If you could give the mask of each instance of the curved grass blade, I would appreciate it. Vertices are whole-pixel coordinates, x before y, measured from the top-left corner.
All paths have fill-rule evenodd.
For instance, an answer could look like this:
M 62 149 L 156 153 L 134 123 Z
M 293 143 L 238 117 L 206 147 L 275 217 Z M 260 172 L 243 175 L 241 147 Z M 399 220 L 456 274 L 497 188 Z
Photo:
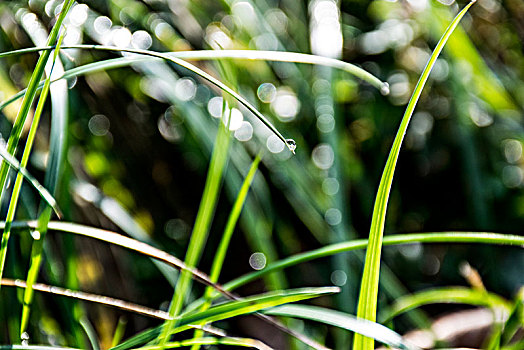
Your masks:
M 305 319 L 311 320 L 334 326 L 367 336 L 394 348 L 409 350 L 409 349 L 420 350 L 419 348 L 406 342 L 399 334 L 388 328 L 380 324 L 363 319 L 359 319 L 352 315 L 342 312 L 314 306 L 304 305 L 284 305 L 264 311 L 265 314 L 276 316 L 281 316 Z
M 20 173 L 39 194 L 44 201 L 50 206 L 58 217 L 62 219 L 63 215 L 58 205 L 56 200 L 46 188 L 38 182 L 38 181 L 35 177 L 31 175 L 27 169 L 21 166 L 19 162 L 15 157 L 8 153 L 4 146 L 0 146 L 0 157 L 13 169 Z
M 488 307 L 494 309 L 501 309 L 509 314 L 511 307 L 511 303 L 498 295 L 484 291 L 462 287 L 443 287 L 423 291 L 402 297 L 402 298 L 395 300 L 385 318 L 384 322 L 388 322 L 393 318 L 405 312 L 418 307 L 430 304 L 441 303 L 456 303 Z
M 212 287 L 217 291 L 229 299 L 234 300 L 242 300 L 242 299 L 224 289 L 220 284 L 213 283 L 206 274 L 194 268 L 190 268 L 181 260 L 159 249 L 153 247 L 147 244 L 111 231 L 86 226 L 72 223 L 51 221 L 48 225 L 48 229 L 53 231 L 71 233 L 88 237 L 123 247 L 164 262 L 178 269 L 187 271 L 196 280 L 204 284 Z M 289 334 L 315 349 L 326 349 L 324 347 L 305 336 L 288 328 L 272 318 L 260 314 L 255 315 L 280 330 Z M 31 228 L 35 229 L 39 224 L 35 221 L 27 221 L 25 222 L 14 222 L 11 228 Z M 5 223 L 0 221 L 0 229 L 5 228 Z M 159 335 L 158 332 L 155 337 Z
M 481 244 L 490 244 L 509 245 L 524 248 L 524 237 L 522 236 L 494 233 L 482 232 L 433 232 L 429 233 L 399 234 L 385 236 L 383 242 L 384 246 L 420 243 L 458 243 Z M 329 245 L 315 250 L 297 254 L 273 263 L 268 264 L 263 270 L 252 272 L 231 281 L 223 285 L 224 289 L 231 291 L 237 288 L 264 276 L 266 274 L 316 259 L 330 256 L 337 254 L 366 248 L 368 244 L 368 240 L 362 239 Z
M 243 50 L 195 50 L 191 51 L 185 51 L 169 52 L 170 56 L 186 60 L 205 60 L 234 59 L 297 63 L 326 66 L 346 72 L 368 83 L 378 89 L 385 95 L 389 94 L 389 88 L 388 83 L 382 81 L 367 71 L 353 64 L 332 58 L 314 55 L 293 52 L 277 51 Z M 0 53 L 0 58 L 9 56 L 29 53 L 46 50 L 50 50 L 53 47 L 38 47 L 15 50 L 7 52 Z M 151 59 L 135 57 L 116 58 L 114 64 L 126 65 L 138 62 L 150 61 Z M 73 46 L 64 46 L 63 49 L 96 49 L 96 45 L 75 45 Z
M 467 5 L 459 13 L 451 23 L 436 46 L 430 58 L 419 79 L 406 109 L 386 163 L 379 186 L 374 206 L 368 246 L 366 251 L 366 255 L 357 310 L 357 317 L 375 321 L 376 316 L 382 242 L 387 206 L 395 169 L 401 146 L 410 120 L 423 89 L 431 71 L 436 61 L 446 42 L 451 35 L 461 19 L 476 0 L 473 0 Z M 353 347 L 355 349 L 373 350 L 374 346 L 373 339 L 356 334 L 354 338 Z
M 31 289 L 41 292 L 68 297 L 76 299 L 110 306 L 135 313 L 164 320 L 170 319 L 169 314 L 165 311 L 153 309 L 125 301 L 105 296 L 71 290 L 39 283 L 34 283 Z M 27 285 L 26 281 L 9 279 L 1 279 L 0 284 L 3 286 L 8 286 L 26 289 Z
M 111 46 L 89 45 L 80 45 L 76 48 L 90 49 L 106 51 L 123 52 L 142 55 L 164 59 L 188 70 L 199 76 L 205 80 L 216 86 L 224 92 L 231 96 L 250 111 L 254 115 L 286 145 L 290 151 L 294 153 L 296 146 L 295 140 L 290 139 L 286 139 L 271 122 L 250 103 L 243 97 L 236 92 L 231 88 L 209 74 L 194 65 L 179 58 L 173 56 L 168 53 L 161 53 L 147 50 L 126 48 L 120 48 Z

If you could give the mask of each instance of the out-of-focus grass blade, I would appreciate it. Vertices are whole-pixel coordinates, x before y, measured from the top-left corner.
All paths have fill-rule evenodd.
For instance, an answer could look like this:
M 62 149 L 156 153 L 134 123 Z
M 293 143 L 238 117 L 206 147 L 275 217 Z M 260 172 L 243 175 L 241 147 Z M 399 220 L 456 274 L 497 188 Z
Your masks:
M 301 305 L 285 305 L 267 310 L 263 313 L 270 315 L 290 317 L 307 319 L 327 324 L 345 329 L 349 331 L 361 334 L 374 339 L 386 345 L 400 349 L 419 349 L 419 348 L 406 342 L 399 334 L 388 328 L 380 324 L 363 319 L 359 319 L 352 315 L 338 311 L 315 306 Z
M 230 59 L 260 60 L 264 61 L 284 62 L 310 64 L 326 66 L 344 71 L 357 77 L 368 83 L 378 89 L 384 94 L 389 94 L 389 87 L 387 83 L 382 81 L 367 71 L 353 64 L 339 60 L 331 58 L 308 54 L 280 51 L 240 50 L 196 50 L 190 51 L 169 52 L 169 56 L 187 60 L 207 60 Z M 138 62 L 146 62 L 152 60 L 151 58 L 135 57 L 125 57 L 112 60 L 112 64 L 116 65 L 123 66 Z M 52 47 L 36 47 L 0 53 L 0 58 L 9 56 L 34 52 L 44 50 L 50 50 Z M 64 49 L 70 48 L 77 49 L 96 49 L 97 45 L 75 45 L 73 46 L 65 46 Z M 90 65 L 85 65 L 86 68 Z
M 511 309 L 511 303 L 498 295 L 484 291 L 477 290 L 463 287 L 445 287 L 441 288 L 436 288 L 420 292 L 395 300 L 385 318 L 385 322 L 409 310 L 425 305 L 439 303 L 456 303 L 489 307 L 495 309 L 501 309 L 509 313 Z
M 451 23 L 436 46 L 426 66 L 421 75 L 406 109 L 385 166 L 379 186 L 374 206 L 371 226 L 370 230 L 368 247 L 367 247 L 358 305 L 357 310 L 357 317 L 375 321 L 376 319 L 381 253 L 384 228 L 387 206 L 396 165 L 401 146 L 410 120 L 423 89 L 431 71 L 436 61 L 446 42 L 451 35 L 461 19 L 472 5 L 475 1 L 471 1 L 455 18 Z M 355 333 L 353 345 L 354 349 L 372 350 L 374 347 L 374 340 Z
M 21 174 L 39 194 L 44 201 L 51 207 L 52 207 L 56 215 L 60 218 L 62 217 L 62 213 L 58 205 L 56 200 L 46 188 L 38 182 L 38 181 L 35 177 L 31 175 L 27 169 L 21 166 L 19 162 L 15 157 L 8 153 L 4 146 L 0 146 L 0 155 L 7 164 L 12 168 Z
M 227 302 L 210 308 L 204 311 L 197 311 L 183 315 L 178 320 L 177 327 L 169 332 L 169 335 L 193 328 L 195 324 L 209 323 L 230 318 L 237 316 L 249 314 L 268 308 L 302 300 L 304 300 L 338 292 L 340 288 L 334 287 L 322 287 L 318 288 L 304 288 L 292 290 L 281 291 L 277 291 L 254 296 L 238 301 Z M 167 323 L 157 327 L 146 331 L 113 348 L 113 350 L 122 350 L 136 347 L 158 337 L 163 328 L 167 327 Z
M 168 349 L 173 348 L 193 346 L 198 345 L 198 346 L 205 345 L 222 345 L 233 346 L 246 347 L 258 349 L 263 350 L 270 350 L 274 349 L 270 347 L 258 340 L 249 338 L 227 337 L 218 338 L 212 337 L 204 337 L 200 338 L 195 338 L 181 341 L 177 342 L 169 342 L 164 345 L 164 348 Z M 144 350 L 154 350 L 161 349 L 161 346 L 144 346 L 139 349 Z

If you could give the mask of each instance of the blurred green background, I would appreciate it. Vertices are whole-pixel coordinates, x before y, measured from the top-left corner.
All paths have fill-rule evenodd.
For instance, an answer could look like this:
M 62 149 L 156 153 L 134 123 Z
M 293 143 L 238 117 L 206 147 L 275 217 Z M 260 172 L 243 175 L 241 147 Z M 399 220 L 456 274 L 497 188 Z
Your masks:
M 368 235 L 375 195 L 387 155 L 408 99 L 431 51 L 462 2 L 425 0 L 387 1 L 273 0 L 233 1 L 177 0 L 108 0 L 78 2 L 67 17 L 64 45 L 89 43 L 165 51 L 212 49 L 276 50 L 318 54 L 357 64 L 391 85 L 388 97 L 346 73 L 329 68 L 299 64 L 227 59 L 224 64 L 232 73 L 227 83 L 256 106 L 284 135 L 297 141 L 296 156 L 248 111 L 236 105 L 230 127 L 233 138 L 223 188 L 200 269 L 207 272 L 236 194 L 255 154 L 263 150 L 263 160 L 245 206 L 221 276 L 221 283 L 297 252 Z M 67 116 L 67 161 L 58 185 L 58 200 L 67 220 L 110 229 L 154 244 L 183 259 L 199 203 L 222 107 L 221 93 L 186 70 L 164 62 L 150 60 L 69 79 L 66 84 L 56 85 L 55 96 L 44 117 L 28 170 L 44 181 L 54 112 Z M 438 61 L 413 116 L 399 160 L 387 216 L 386 233 L 464 230 L 520 233 L 524 223 L 524 163 L 522 143 L 524 139 L 524 3 L 520 0 L 479 0 L 456 30 Z M 38 281 L 129 300 L 155 308 L 167 309 L 172 293 L 171 282 L 146 258 L 87 239 L 51 234 L 46 238 L 45 261 Z M 524 283 L 524 254 L 517 248 L 464 245 L 412 245 L 385 248 L 383 258 L 387 282 L 381 291 L 379 308 L 388 304 L 396 293 L 414 292 L 431 286 L 468 285 L 459 268 L 466 262 L 478 270 L 487 289 L 510 299 Z M 159 322 L 109 308 L 37 294 L 30 333 L 34 342 L 87 346 L 81 327 L 94 328 L 103 347 L 108 347 L 119 319 L 127 321 L 126 337 Z M 288 287 L 339 285 L 343 290 L 340 296 L 318 300 L 326 306 L 354 313 L 364 255 L 352 253 L 303 264 L 240 289 L 240 295 Z M 60 1 L 1 1 L 0 6 L 0 51 L 43 45 L 60 7 Z M 4 100 L 26 87 L 37 59 L 36 53 L 0 59 L 0 100 Z M 18 298 L 15 289 L 1 288 L 0 337 L 2 343 L 16 342 L 21 305 L 5 301 Z M 6 277 L 25 279 L 30 253 L 31 238 L 23 234 L 14 235 L 9 247 Z M 65 69 L 120 56 L 111 53 L 63 49 L 61 61 Z M 273 330 L 249 317 L 229 324 L 239 334 L 271 339 Z M 38 197 L 26 185 L 17 218 L 35 219 Z M 0 132 L 7 139 L 19 103 L 2 109 Z M 333 344 L 337 338 L 326 327 L 309 327 L 298 321 L 296 326 Z M 217 63 L 201 61 L 196 65 L 223 81 Z M 401 317 L 395 328 L 401 333 L 417 326 Z M 446 308 L 425 308 L 430 315 L 441 314 Z M 204 290 L 197 285 L 195 296 Z

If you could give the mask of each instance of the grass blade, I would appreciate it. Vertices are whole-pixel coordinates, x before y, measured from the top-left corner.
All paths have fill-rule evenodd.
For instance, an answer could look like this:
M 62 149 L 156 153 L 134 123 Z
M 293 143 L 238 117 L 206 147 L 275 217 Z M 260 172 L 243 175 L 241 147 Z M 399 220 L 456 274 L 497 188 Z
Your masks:
M 261 160 L 260 155 L 257 155 L 250 168 L 246 177 L 245 178 L 234 204 L 229 217 L 223 234 L 215 255 L 210 274 L 210 280 L 215 283 L 217 282 L 220 274 L 231 239 L 247 195 L 251 184 L 257 171 L 260 160 Z M 213 288 L 207 286 L 205 293 L 205 298 L 207 299 L 211 297 L 213 292 Z M 201 307 L 201 310 L 206 310 L 211 304 L 210 300 L 204 303 Z M 202 331 L 198 330 L 195 333 L 195 337 L 198 338 L 203 336 Z M 198 344 L 192 347 L 193 350 L 197 350 L 199 348 Z
M 7 148 L 8 153 L 14 154 L 21 136 L 24 124 L 32 104 L 35 98 L 39 83 L 44 72 L 45 66 L 51 53 L 51 50 L 45 50 L 39 58 L 30 80 L 22 105 L 19 111 L 9 138 Z M 69 10 L 75 1 L 72 0 L 66 0 L 62 6 L 62 10 L 58 18 L 49 35 L 47 43 L 49 47 L 53 47 L 57 40 L 60 28 Z M 3 161 L 0 170 L 0 189 L 4 194 L 4 187 L 8 172 L 8 167 Z M 2 273 L 2 270 L 0 270 L 0 277 Z
M 494 233 L 480 232 L 436 232 L 432 233 L 422 233 L 389 235 L 384 237 L 383 246 L 419 243 L 459 243 L 482 244 L 494 244 L 518 246 L 524 249 L 524 237 L 522 236 Z M 268 264 L 263 270 L 253 272 L 235 279 L 223 285 L 226 290 L 231 291 L 239 287 L 257 279 L 269 273 L 293 266 L 316 259 L 350 251 L 367 248 L 368 240 L 362 239 L 329 245 L 312 251 L 297 254 L 273 263 Z
M 212 218 L 214 214 L 223 173 L 226 163 L 228 157 L 229 135 L 223 123 L 219 123 L 219 126 L 206 180 L 205 186 L 189 244 L 186 253 L 185 264 L 190 267 L 196 266 L 201 255 L 208 235 Z M 180 314 L 185 299 L 191 284 L 190 275 L 183 271 L 178 279 L 173 298 L 169 311 L 170 315 L 174 317 Z M 170 331 L 176 325 L 177 320 L 167 322 L 161 337 L 162 344 L 166 342 Z M 222 110 L 223 115 L 227 109 L 225 99 Z M 231 115 L 231 109 L 229 109 L 229 118 Z
M 366 320 L 356 318 L 355 316 L 342 312 L 314 306 L 302 305 L 285 305 L 270 309 L 263 313 L 276 316 L 281 316 L 306 319 L 315 321 L 334 326 L 367 336 L 379 341 L 384 344 L 399 349 L 417 349 L 419 348 L 408 343 L 398 334 L 392 330 L 380 324 Z
M 430 304 L 441 303 L 456 303 L 480 306 L 485 306 L 494 309 L 501 309 L 509 314 L 511 307 L 511 303 L 496 294 L 469 288 L 461 287 L 445 287 L 441 288 L 435 288 L 412 294 L 396 300 L 385 317 L 385 323 L 393 318 L 409 310 Z
M 168 333 L 170 334 L 177 333 L 192 328 L 197 324 L 209 323 L 234 317 L 253 313 L 267 308 L 320 296 L 339 292 L 339 288 L 335 287 L 321 287 L 319 288 L 304 288 L 292 290 L 278 291 L 262 294 L 246 298 L 240 301 L 232 301 L 221 304 L 204 311 L 197 311 L 181 316 L 177 323 L 177 327 Z M 123 350 L 143 344 L 154 339 L 164 332 L 168 324 L 165 324 L 146 331 L 113 348 L 113 350 Z M 168 342 L 159 345 L 164 347 Z
M 157 310 L 146 307 L 125 301 L 105 296 L 71 290 L 39 283 L 34 283 L 31 289 L 41 292 L 68 297 L 80 300 L 96 303 L 113 307 L 155 318 L 166 320 L 170 318 L 168 313 L 161 310 Z M 28 285 L 24 280 L 2 279 L 0 282 L 1 286 L 8 286 L 27 289 Z
M 247 60 L 298 63 L 326 66 L 346 72 L 368 83 L 378 89 L 384 94 L 389 94 L 389 87 L 387 83 L 382 81 L 367 71 L 353 64 L 332 58 L 302 53 L 278 51 L 244 50 L 194 50 L 188 51 L 169 52 L 170 56 L 185 60 L 205 60 L 238 59 Z M 22 49 L 5 52 L 0 53 L 0 58 L 52 49 L 49 47 L 38 47 Z M 112 63 L 124 66 L 138 62 L 146 62 L 152 60 L 151 58 L 137 57 L 127 57 L 115 59 Z M 97 45 L 75 45 L 73 46 L 64 46 L 64 49 L 97 49 Z
M 12 168 L 21 174 L 29 183 L 39 194 L 44 201 L 51 207 L 52 207 L 56 215 L 60 218 L 63 216 L 55 198 L 51 194 L 44 186 L 40 184 L 36 178 L 30 174 L 26 168 L 22 167 L 18 160 L 15 157 L 8 153 L 4 146 L 0 146 L 0 157 Z
M 257 340 L 249 338 L 227 337 L 218 338 L 210 337 L 202 337 L 200 338 L 195 338 L 181 341 L 177 342 L 169 342 L 164 345 L 166 349 L 182 347 L 208 345 L 222 345 L 231 346 L 246 347 L 253 348 L 261 350 L 272 350 L 272 348 Z M 161 349 L 161 346 L 144 346 L 139 349 L 146 350 L 154 350 Z
M 33 294 L 33 284 L 36 282 L 41 263 L 44 237 L 47 231 L 47 224 L 50 220 L 52 215 L 52 209 L 44 203 L 45 207 L 38 220 L 37 230 L 38 234 L 32 235 L 35 240 L 33 244 L 31 254 L 31 261 L 26 280 L 27 286 L 24 291 L 23 302 L 23 307 L 20 331 L 22 335 L 25 332 L 29 322 L 29 317 Z M 57 60 L 65 32 L 60 37 L 56 46 L 52 60 L 52 65 L 44 84 L 34 117 L 26 143 L 22 159 L 22 165 L 25 167 L 28 161 L 36 134 L 43 108 L 50 90 L 52 72 Z M 11 209 L 11 204 L 14 203 L 12 218 L 7 214 L 10 219 L 6 220 L 6 226 L 5 233 L 11 220 L 14 219 L 14 211 L 16 210 L 17 200 L 21 186 L 22 177 L 18 173 L 15 183 L 9 209 Z
M 364 268 L 357 311 L 357 317 L 375 321 L 376 316 L 380 267 L 381 252 L 387 206 L 397 160 L 404 137 L 410 120 L 423 89 L 431 71 L 436 61 L 446 42 L 451 35 L 461 19 L 472 5 L 475 1 L 471 1 L 455 18 L 451 23 L 436 46 L 428 62 L 421 75 L 406 109 L 385 166 L 379 186 L 374 207 Z M 353 343 L 353 348 L 370 350 L 374 348 L 374 343 L 373 339 L 356 334 Z

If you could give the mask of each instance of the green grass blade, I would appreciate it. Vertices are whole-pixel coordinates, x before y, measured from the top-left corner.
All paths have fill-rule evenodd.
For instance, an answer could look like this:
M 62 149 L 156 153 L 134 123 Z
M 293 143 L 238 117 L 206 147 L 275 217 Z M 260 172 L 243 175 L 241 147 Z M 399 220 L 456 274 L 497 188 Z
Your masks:
M 474 2 L 473 0 L 456 16 L 447 29 L 433 51 L 426 66 L 421 75 L 406 109 L 386 163 L 379 186 L 374 206 L 368 246 L 366 252 L 365 262 L 357 310 L 357 317 L 375 321 L 376 317 L 381 254 L 384 228 L 387 206 L 395 169 L 401 146 L 410 120 L 423 89 L 431 71 L 436 61 L 446 42 L 451 35 L 461 19 Z M 370 350 L 374 348 L 374 343 L 373 339 L 356 334 L 353 343 L 353 348 Z
M 259 163 L 261 159 L 259 155 L 258 155 L 253 162 L 239 192 L 230 214 L 220 243 L 219 244 L 211 270 L 210 275 L 211 282 L 217 282 L 224 262 L 228 247 L 230 242 L 244 203 L 248 193 L 251 184 L 258 168 Z M 205 291 L 207 296 L 211 293 L 212 289 L 209 288 Z
M 22 335 L 25 332 L 29 323 L 29 317 L 31 305 L 33 297 L 33 284 L 36 282 L 40 268 L 42 256 L 44 238 L 47 231 L 47 224 L 50 220 L 52 215 L 52 209 L 44 203 L 45 207 L 38 220 L 37 230 L 38 234 L 32 236 L 36 240 L 32 246 L 31 255 L 31 261 L 26 280 L 27 286 L 24 291 L 23 302 L 23 307 L 20 331 Z M 63 33 L 58 40 L 52 60 L 52 66 L 45 81 L 32 124 L 29 133 L 23 154 L 22 163 L 23 167 L 27 164 L 41 116 L 50 88 L 52 71 L 57 61 L 61 45 L 65 35 Z M 18 174 L 16 179 L 15 186 L 19 183 L 18 192 L 21 186 L 22 177 Z M 11 201 L 18 197 L 18 193 L 16 195 L 14 189 Z M 60 135 L 55 135 L 55 140 L 58 136 L 60 140 Z M 9 222 L 9 220 L 6 220 L 6 227 Z M 49 165 L 53 167 L 53 161 Z M 53 189 L 56 185 L 52 183 Z M 55 168 L 53 171 L 60 170 Z M 52 142 L 58 142 L 58 139 Z
M 18 113 L 9 138 L 7 148 L 8 153 L 14 154 L 19 142 L 28 113 L 35 98 L 38 86 L 44 72 L 45 66 L 51 53 L 51 50 L 45 50 L 39 58 L 30 80 L 22 105 Z M 52 46 L 56 43 L 61 25 L 74 2 L 73 0 L 66 0 L 63 5 L 62 10 L 58 18 L 49 35 L 47 42 L 48 46 Z M 0 170 L 0 189 L 3 195 L 8 172 L 8 167 L 3 161 Z M 0 270 L 0 277 L 2 273 L 2 270 Z
M 208 235 L 212 219 L 216 206 L 219 192 L 221 185 L 223 173 L 228 156 L 228 150 L 230 138 L 227 130 L 223 123 L 219 123 L 218 131 L 206 180 L 205 186 L 189 244 L 186 253 L 185 264 L 190 267 L 194 267 L 200 258 Z M 177 316 L 182 309 L 184 301 L 189 290 L 191 279 L 188 273 L 183 271 L 180 276 L 176 286 L 171 305 L 169 311 L 171 316 Z M 167 335 L 171 329 L 175 326 L 176 320 L 172 321 L 168 321 L 161 338 L 163 342 L 167 341 Z M 225 113 L 226 107 L 224 99 L 223 108 L 223 113 Z
M 509 314 L 511 307 L 511 303 L 498 295 L 484 291 L 462 287 L 445 287 L 441 288 L 436 288 L 408 295 L 396 300 L 391 307 L 385 318 L 385 322 L 407 311 L 421 306 L 438 303 L 456 303 L 487 307 L 495 309 L 502 309 Z
M 215 283 L 217 282 L 224 262 L 231 239 L 250 187 L 256 173 L 260 160 L 261 160 L 260 155 L 257 155 L 250 168 L 245 178 L 231 211 L 214 259 L 210 274 L 210 280 Z M 212 287 L 207 287 L 205 293 L 205 298 L 210 298 L 214 290 Z M 208 301 L 201 306 L 201 310 L 206 310 L 211 305 L 211 301 Z M 201 337 L 204 333 L 200 330 L 195 331 L 195 337 Z M 198 343 L 191 349 L 195 350 L 199 348 Z
M 16 177 L 11 197 L 5 222 L 6 222 L 2 238 L 0 250 L 0 279 L 2 277 L 7 251 L 7 245 L 9 240 L 11 229 L 11 225 L 15 215 L 23 179 L 23 175 L 19 172 Z M 38 127 L 41 115 L 49 92 L 51 82 L 50 75 L 45 81 L 43 89 L 38 102 L 33 121 L 30 128 L 20 165 L 21 169 L 27 166 Z M 15 131 L 16 122 L 9 140 L 18 143 L 17 135 Z M 24 332 L 27 324 L 27 319 L 22 318 L 22 325 L 21 332 Z M 59 48 L 57 48 L 53 57 L 53 66 L 58 54 Z M 58 45 L 60 45 L 63 38 L 62 35 L 58 41 Z M 8 166 L 3 161 L 2 166 Z M 0 178 L 0 185 L 3 186 L 3 183 Z M 7 150 L 9 153 L 9 141 Z M 49 210 L 49 217 L 52 211 Z
M 48 225 L 49 230 L 60 232 L 70 233 L 92 238 L 135 251 L 163 262 L 171 266 L 184 271 L 191 275 L 194 279 L 212 287 L 227 297 L 234 298 L 234 296 L 227 292 L 219 285 L 212 282 L 207 275 L 197 269 L 188 267 L 185 263 L 176 257 L 150 245 L 132 238 L 110 231 L 78 224 L 67 222 L 50 221 Z M 25 222 L 14 222 L 11 228 L 30 228 L 35 229 L 39 226 L 37 221 L 27 221 Z M 0 229 L 5 228 L 5 222 L 0 222 Z
M 380 324 L 366 320 L 356 318 L 355 316 L 342 312 L 314 306 L 302 305 L 285 305 L 267 310 L 264 313 L 269 315 L 299 318 L 311 320 L 338 327 L 353 332 L 361 334 L 374 339 L 386 345 L 400 349 L 417 349 L 419 348 L 406 342 L 399 334 L 388 328 Z
M 524 248 L 524 236 L 483 232 L 433 232 L 431 233 L 422 233 L 389 235 L 384 237 L 383 246 L 419 243 L 459 243 L 482 244 L 489 244 L 510 245 Z M 350 251 L 367 248 L 368 240 L 362 239 L 340 243 L 330 245 L 311 251 L 297 254 L 273 263 L 268 264 L 263 270 L 253 272 L 240 277 L 224 284 L 224 288 L 230 291 L 257 279 L 266 274 L 316 259 Z
M 0 345 L 0 350 L 81 350 L 76 348 L 62 347 L 57 346 L 39 345 Z
M 222 345 L 231 346 L 246 347 L 258 349 L 263 350 L 271 350 L 272 348 L 257 340 L 249 338 L 227 337 L 216 338 L 212 337 L 199 337 L 201 338 L 196 338 L 184 340 L 176 342 L 169 342 L 164 345 L 164 348 L 168 349 L 173 348 L 194 346 L 211 345 Z M 144 346 L 139 349 L 144 350 L 154 350 L 161 349 L 161 346 Z
M 292 290 L 270 292 L 254 296 L 238 301 L 227 302 L 213 307 L 204 311 L 197 311 L 181 316 L 177 323 L 177 327 L 168 333 L 170 334 L 177 333 L 192 328 L 196 325 L 214 322 L 242 315 L 250 314 L 264 309 L 289 303 L 313 298 L 338 292 L 340 288 L 334 287 L 320 287 L 318 288 L 304 288 Z M 159 336 L 159 334 L 164 333 L 168 323 L 146 331 L 113 348 L 113 350 L 123 350 L 136 347 L 141 344 L 148 342 Z M 164 347 L 167 342 L 160 345 Z
M 46 188 L 38 182 L 38 180 L 32 175 L 31 175 L 27 169 L 21 166 L 19 162 L 15 157 L 8 153 L 6 149 L 2 146 L 0 146 L 0 157 L 12 168 L 21 174 L 29 183 L 39 194 L 44 201 L 51 207 L 52 207 L 58 217 L 61 218 L 62 214 L 56 200 Z

